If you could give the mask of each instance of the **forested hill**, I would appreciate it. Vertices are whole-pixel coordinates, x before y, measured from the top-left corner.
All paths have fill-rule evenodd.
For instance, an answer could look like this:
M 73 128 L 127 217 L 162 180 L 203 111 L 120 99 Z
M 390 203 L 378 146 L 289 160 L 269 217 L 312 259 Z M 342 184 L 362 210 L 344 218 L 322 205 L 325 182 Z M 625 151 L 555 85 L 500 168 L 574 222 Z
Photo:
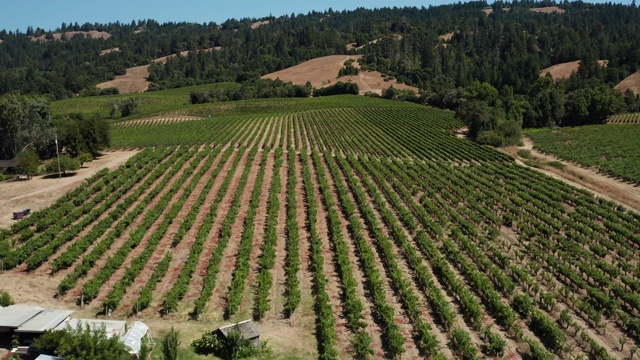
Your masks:
M 26 33 L 0 31 L 0 94 L 12 92 L 51 94 L 56 100 L 92 90 L 97 83 L 112 79 L 130 67 L 149 64 L 152 59 L 189 50 L 195 52 L 150 65 L 151 90 L 214 82 L 241 81 L 285 68 L 315 57 L 336 54 L 360 53 L 364 55 L 361 65 L 366 69 L 377 70 L 424 90 L 434 92 L 468 86 L 475 80 L 488 83 L 499 89 L 508 84 L 517 95 L 529 92 L 544 68 L 558 63 L 581 60 L 581 79 L 574 87 L 585 86 L 584 80 L 595 81 L 610 88 L 640 68 L 640 12 L 635 5 L 589 4 L 580 1 L 558 4 L 551 2 L 513 2 L 509 4 L 496 2 L 490 8 L 485 1 L 425 8 L 390 8 L 337 12 L 331 11 L 258 19 L 229 20 L 221 24 L 164 23 L 148 20 L 129 23 L 91 24 L 62 24 L 60 28 L 50 31 L 29 28 Z M 103 31 L 110 35 L 100 39 L 88 38 L 71 31 Z M 561 12 L 544 13 L 530 10 L 557 5 Z M 606 69 L 597 66 L 597 60 L 609 60 Z M 214 48 L 218 51 L 194 51 Z

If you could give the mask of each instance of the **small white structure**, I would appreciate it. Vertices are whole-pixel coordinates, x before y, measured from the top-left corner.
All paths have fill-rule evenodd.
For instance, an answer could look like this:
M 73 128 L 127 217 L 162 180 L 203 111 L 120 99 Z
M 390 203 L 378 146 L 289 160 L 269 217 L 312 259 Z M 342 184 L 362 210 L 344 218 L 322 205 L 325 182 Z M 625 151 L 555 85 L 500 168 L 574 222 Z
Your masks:
M 5 331 L 13 331 L 37 315 L 44 310 L 42 307 L 20 304 L 15 304 L 0 309 L 0 332 Z
M 58 357 L 49 355 L 41 354 L 34 360 L 63 360 L 63 358 L 62 357 Z
M 30 319 L 19 326 L 15 331 L 17 333 L 26 333 L 37 334 L 44 333 L 45 331 L 54 329 L 67 319 L 74 312 L 70 310 L 60 310 L 46 309 L 41 311 Z
M 120 342 L 124 344 L 126 349 L 128 350 L 130 354 L 137 356 L 140 352 L 143 340 L 149 331 L 149 327 L 145 324 L 139 321 L 134 321 L 132 325 L 126 333 L 125 335 L 120 338 Z
M 64 322 L 59 324 L 54 330 L 65 330 L 68 326 L 72 329 L 76 329 L 79 325 L 83 328 L 89 326 L 93 331 L 97 331 L 104 328 L 108 338 L 119 337 L 125 334 L 126 330 L 126 321 L 108 320 L 91 319 L 75 318 L 70 318 Z

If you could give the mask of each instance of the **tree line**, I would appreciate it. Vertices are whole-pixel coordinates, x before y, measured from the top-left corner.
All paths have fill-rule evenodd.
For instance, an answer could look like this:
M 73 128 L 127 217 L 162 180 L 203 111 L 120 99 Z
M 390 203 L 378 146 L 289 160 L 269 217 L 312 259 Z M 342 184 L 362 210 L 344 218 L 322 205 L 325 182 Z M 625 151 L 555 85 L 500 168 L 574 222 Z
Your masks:
M 0 97 L 0 159 L 15 159 L 16 172 L 32 176 L 39 173 L 41 160 L 46 160 L 56 157 L 57 153 L 61 151 L 60 164 L 60 169 L 57 162 L 50 162 L 42 169 L 47 173 L 53 173 L 77 170 L 83 163 L 87 162 L 100 155 L 100 151 L 110 145 L 109 125 L 105 120 L 98 117 L 86 118 L 81 114 L 71 114 L 54 119 L 50 112 L 48 99 L 41 96 L 25 96 L 13 94 Z

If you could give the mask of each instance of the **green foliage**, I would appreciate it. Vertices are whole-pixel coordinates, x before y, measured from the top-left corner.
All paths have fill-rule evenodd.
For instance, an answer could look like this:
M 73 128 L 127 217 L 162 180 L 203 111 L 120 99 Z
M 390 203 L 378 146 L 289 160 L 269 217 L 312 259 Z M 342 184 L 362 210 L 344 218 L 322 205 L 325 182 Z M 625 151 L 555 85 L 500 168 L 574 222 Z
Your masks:
M 243 82 L 240 88 L 224 88 L 216 87 L 212 89 L 201 89 L 195 90 L 190 93 L 190 104 L 202 104 L 211 102 L 232 101 L 262 98 L 289 98 L 300 97 L 305 98 L 310 96 L 311 92 L 311 86 L 309 82 L 304 86 L 294 84 L 290 82 L 286 83 L 278 79 L 274 80 L 268 79 L 254 79 Z
M 123 343 L 120 342 L 118 337 L 107 337 L 105 328 L 93 329 L 87 324 L 83 327 L 80 323 L 77 328 L 72 328 L 68 327 L 64 330 L 58 331 L 47 331 L 41 336 L 35 340 L 33 346 L 45 353 L 63 357 L 64 359 L 77 360 L 91 359 L 102 360 L 130 359 L 130 356 Z
M 164 360 L 179 360 L 178 353 L 178 349 L 180 345 L 180 341 L 179 339 L 180 335 L 179 331 L 175 330 L 172 326 L 168 333 L 163 337 L 162 344 L 162 352 Z
M 82 113 L 75 113 L 56 120 L 56 127 L 59 132 L 59 141 L 61 149 L 63 148 L 73 157 L 77 157 L 83 153 L 88 153 L 91 157 L 95 157 L 100 154 L 100 150 L 110 146 L 110 132 L 109 125 L 106 120 L 102 119 L 95 115 L 90 118 L 86 119 Z M 80 162 L 84 163 L 86 160 L 86 156 L 84 160 Z
M 14 302 L 10 295 L 7 291 L 3 290 L 1 291 L 0 292 L 0 306 L 4 307 L 9 306 L 14 304 Z
M 517 155 L 525 159 L 530 159 L 531 157 L 531 151 L 529 150 L 524 149 L 520 149 L 517 151 Z
M 65 174 L 68 172 L 74 172 L 80 168 L 80 162 L 76 159 L 66 154 L 60 156 L 59 165 L 57 158 L 53 158 L 46 164 L 44 169 L 45 173 L 50 174 L 56 174 L 60 173 Z
M 344 66 L 340 69 L 338 74 L 338 78 L 341 77 L 345 76 L 358 75 L 360 70 L 352 65 L 354 61 L 350 59 L 346 61 Z
M 591 125 L 572 128 L 566 127 L 554 129 L 547 129 L 531 130 L 526 132 L 527 136 L 531 137 L 537 149 L 544 152 L 552 153 L 562 159 L 575 162 L 588 167 L 594 166 L 601 172 L 640 184 L 640 159 L 634 155 L 640 153 L 640 142 L 629 140 L 640 138 L 640 127 L 635 124 L 616 124 L 614 125 Z
M 197 354 L 206 355 L 212 354 L 223 359 L 234 359 L 257 358 L 268 356 L 271 352 L 266 342 L 262 342 L 260 345 L 254 346 L 249 339 L 244 339 L 240 330 L 236 325 L 228 334 L 226 338 L 218 336 L 217 332 L 203 334 L 200 338 L 193 341 L 191 345 L 194 350 Z
M 467 100 L 456 110 L 456 116 L 468 126 L 469 132 L 469 137 L 481 144 L 490 145 L 496 147 L 516 144 L 520 142 L 521 138 L 521 125 L 515 121 L 508 119 L 503 109 L 490 106 L 487 102 L 478 100 Z
M 84 164 L 89 162 L 93 161 L 93 157 L 91 154 L 84 152 L 78 155 L 76 159 L 79 161 L 81 166 L 84 166 Z
M 33 149 L 27 149 L 18 154 L 16 158 L 15 167 L 16 172 L 20 174 L 24 174 L 29 176 L 33 176 L 37 175 L 39 171 L 40 161 L 39 157 Z
M 54 131 L 49 110 L 49 101 L 42 97 L 36 97 L 24 96 L 12 94 L 0 98 L 0 159 L 9 159 L 13 158 L 31 146 L 38 152 L 45 150 L 52 143 L 54 136 Z
M 110 116 L 115 119 L 118 115 L 121 117 L 127 117 L 133 114 L 134 110 L 138 107 L 139 103 L 139 99 L 130 97 L 122 100 L 112 100 L 109 102 L 110 112 Z
M 566 113 L 561 125 L 575 126 L 573 125 L 598 124 L 603 123 L 608 117 L 621 111 L 625 106 L 624 100 L 620 91 L 611 88 L 604 85 L 601 85 L 596 87 L 592 86 L 580 89 L 570 92 L 566 95 Z
M 336 84 L 322 88 L 314 89 L 313 94 L 314 97 L 330 96 L 335 95 L 348 94 L 359 95 L 359 88 L 357 84 L 349 82 L 340 82 L 339 80 Z

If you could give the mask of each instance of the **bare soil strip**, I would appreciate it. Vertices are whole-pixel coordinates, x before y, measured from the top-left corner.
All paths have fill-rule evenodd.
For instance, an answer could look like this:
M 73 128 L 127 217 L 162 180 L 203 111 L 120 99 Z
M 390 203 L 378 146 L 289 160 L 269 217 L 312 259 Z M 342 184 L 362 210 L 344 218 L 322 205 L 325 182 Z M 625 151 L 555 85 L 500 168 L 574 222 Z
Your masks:
M 352 265 L 353 275 L 356 281 L 356 292 L 365 309 L 363 321 L 367 324 L 366 330 L 372 339 L 372 348 L 376 357 L 384 357 L 384 352 L 382 345 L 381 334 L 380 329 L 372 314 L 373 305 L 364 286 L 365 281 L 362 268 L 358 257 L 355 252 L 354 240 L 350 235 L 348 230 L 350 227 L 349 222 L 345 218 L 342 209 L 336 208 L 343 226 L 343 236 L 349 249 L 349 258 Z M 338 204 L 340 203 L 336 192 L 335 181 L 340 181 L 346 186 L 345 179 L 335 179 L 331 176 L 325 162 L 324 166 L 328 181 L 332 189 L 332 195 Z M 357 203 L 350 192 L 349 196 L 354 203 Z
M 180 243 L 172 250 L 173 256 L 167 272 L 152 294 L 152 302 L 150 308 L 154 311 L 159 311 L 165 295 L 170 289 L 178 278 L 183 267 L 184 263 L 184 259 L 188 258 L 191 247 L 196 239 L 196 235 L 201 227 L 212 204 L 220 188 L 222 183 L 221 179 L 226 175 L 225 171 L 221 171 L 218 175 L 213 185 L 209 191 L 201 208 L 191 228 L 185 235 Z M 213 170 L 219 166 L 225 151 L 226 150 L 222 149 L 215 160 L 211 167 Z M 235 155 L 231 155 L 223 167 L 227 165 L 227 169 L 233 161 Z
M 139 245 L 129 253 L 124 263 L 113 273 L 108 281 L 102 285 L 101 289 L 95 300 L 101 303 L 111 291 L 114 284 L 120 280 L 124 275 L 131 262 L 141 254 L 146 248 L 151 237 L 164 221 L 168 214 L 168 207 L 163 214 L 154 223 L 142 239 Z M 164 251 L 170 246 L 171 240 L 165 235 L 154 252 L 154 258 L 158 263 L 164 254 Z M 188 184 L 196 173 L 200 170 L 206 161 L 206 157 L 201 159 L 193 173 L 185 180 L 185 184 Z M 179 200 L 185 192 L 185 188 L 183 187 L 172 196 L 170 204 L 180 201 Z M 174 222 L 181 223 L 188 210 L 183 207 Z M 186 163 L 187 167 L 192 166 L 192 161 L 197 158 L 194 157 Z M 166 186 L 168 190 L 172 186 Z M 157 254 L 158 250 L 162 253 Z
M 122 151 L 105 151 L 102 156 L 87 164 L 82 168 L 78 170 L 74 176 L 59 178 L 46 178 L 43 176 L 38 176 L 26 181 L 6 181 L 0 182 L 0 228 L 8 228 L 16 221 L 12 219 L 12 212 L 26 208 L 30 208 L 32 212 L 42 210 L 54 204 L 56 200 L 68 192 L 73 190 L 83 184 L 84 180 L 92 176 L 104 168 L 114 169 L 123 164 L 130 158 L 139 152 L 138 150 Z
M 64 244 L 45 261 L 35 272 L 46 274 L 50 274 L 52 270 L 51 262 L 63 253 L 74 243 L 89 233 L 92 229 L 94 225 L 90 225 L 84 229 L 70 241 Z M 142 186 L 152 173 L 152 171 L 149 171 L 136 183 L 128 190 L 107 209 L 94 220 L 92 224 L 96 224 L 103 220 L 110 215 L 112 210 L 119 206 L 125 199 Z M 143 198 L 146 192 L 151 191 L 151 187 L 143 192 L 137 200 L 124 212 L 123 216 L 136 206 L 139 200 Z M 157 166 L 167 161 L 169 157 L 167 157 L 160 162 Z M 77 222 L 82 220 L 82 217 L 76 220 L 71 226 Z M 112 227 L 115 226 L 116 221 Z
M 237 189 L 244 167 L 247 166 L 249 152 L 245 151 L 233 175 L 233 179 L 224 197 L 217 210 L 213 225 L 209 234 L 208 239 L 205 243 L 197 265 L 196 270 L 192 276 L 187 292 L 182 302 L 186 307 L 185 311 L 190 311 L 194 301 L 199 295 L 203 285 L 207 272 L 209 261 L 217 245 L 220 234 L 220 228 L 225 217 L 231 206 L 234 194 Z M 228 166 L 231 167 L 232 161 L 228 161 Z M 226 173 L 231 169 L 227 168 L 223 173 Z
M 83 278 L 79 279 L 74 290 L 68 292 L 65 298 L 74 298 L 80 296 L 82 288 L 87 281 L 95 276 L 96 273 L 100 271 L 108 259 L 112 257 L 123 245 L 127 241 L 128 237 L 126 236 L 120 236 L 86 274 Z M 189 162 L 187 161 L 168 183 L 149 204 L 148 209 L 154 208 L 158 203 L 163 195 L 167 193 L 171 187 L 178 179 L 181 173 L 189 166 Z M 146 215 L 146 213 L 144 213 L 135 220 L 123 234 L 128 234 L 129 230 L 138 227 L 142 222 Z M 153 232 L 158 226 L 157 221 L 149 230 L 149 232 Z M 138 246 L 147 246 L 143 239 Z M 70 267 L 67 271 L 72 271 Z
M 243 294 L 243 299 L 238 312 L 240 314 L 250 314 L 253 307 L 253 303 L 254 297 L 252 296 L 256 277 L 260 269 L 258 262 L 264 240 L 267 211 L 269 195 L 269 191 L 274 173 L 274 167 L 275 157 L 273 151 L 267 155 L 267 163 L 265 167 L 264 179 L 261 190 L 258 207 L 256 215 L 252 249 L 249 262 L 250 266 L 250 270 L 248 275 Z
M 314 198 L 318 205 L 317 218 L 317 229 L 318 235 L 322 243 L 323 267 L 323 272 L 327 278 L 326 288 L 335 317 L 335 329 L 337 337 L 336 346 L 345 354 L 349 353 L 350 345 L 350 340 L 354 334 L 348 329 L 342 302 L 343 290 L 336 265 L 335 250 L 329 235 L 328 210 L 325 206 L 323 196 L 321 195 L 317 171 L 324 171 L 323 169 L 317 169 L 311 165 L 311 180 L 314 190 Z M 309 164 L 313 164 L 312 157 L 308 155 Z M 327 176 L 325 171 L 325 178 Z
M 272 271 L 273 281 L 269 296 L 271 307 L 270 311 L 265 314 L 265 319 L 269 320 L 278 319 L 283 319 L 284 298 L 285 286 L 285 275 L 284 268 L 281 264 L 285 263 L 286 252 L 285 247 L 286 232 L 285 228 L 286 220 L 286 204 L 287 198 L 286 193 L 287 191 L 286 186 L 288 178 L 288 162 L 286 159 L 287 152 L 283 152 L 283 164 L 280 169 L 280 174 L 275 174 L 280 177 L 282 186 L 278 197 L 279 205 L 277 225 L 276 224 L 277 242 L 275 248 L 275 265 Z
M 130 312 L 141 291 L 152 275 L 156 268 L 158 263 L 162 260 L 166 252 L 170 251 L 175 258 L 174 250 L 171 247 L 174 237 L 182 224 L 186 216 L 194 205 L 198 198 L 200 196 L 207 181 L 216 166 L 215 161 L 220 161 L 221 153 L 216 155 L 213 163 L 201 178 L 196 186 L 187 199 L 178 215 L 172 222 L 157 248 L 149 261 L 150 266 L 146 266 L 141 273 L 137 276 L 136 280 L 128 290 L 121 302 L 121 307 L 115 311 L 121 311 L 126 314 Z M 211 154 L 202 159 L 194 174 L 201 170 L 206 161 Z
M 244 229 L 243 225 L 247 215 L 251 194 L 254 189 L 261 160 L 261 154 L 259 151 L 255 157 L 253 163 L 245 165 L 251 167 L 246 185 L 240 198 L 240 207 L 234 223 L 232 227 L 232 234 L 229 239 L 221 260 L 214 290 L 210 300 L 207 305 L 206 318 L 221 319 L 226 305 L 226 295 L 230 285 L 238 257 L 238 248 Z

